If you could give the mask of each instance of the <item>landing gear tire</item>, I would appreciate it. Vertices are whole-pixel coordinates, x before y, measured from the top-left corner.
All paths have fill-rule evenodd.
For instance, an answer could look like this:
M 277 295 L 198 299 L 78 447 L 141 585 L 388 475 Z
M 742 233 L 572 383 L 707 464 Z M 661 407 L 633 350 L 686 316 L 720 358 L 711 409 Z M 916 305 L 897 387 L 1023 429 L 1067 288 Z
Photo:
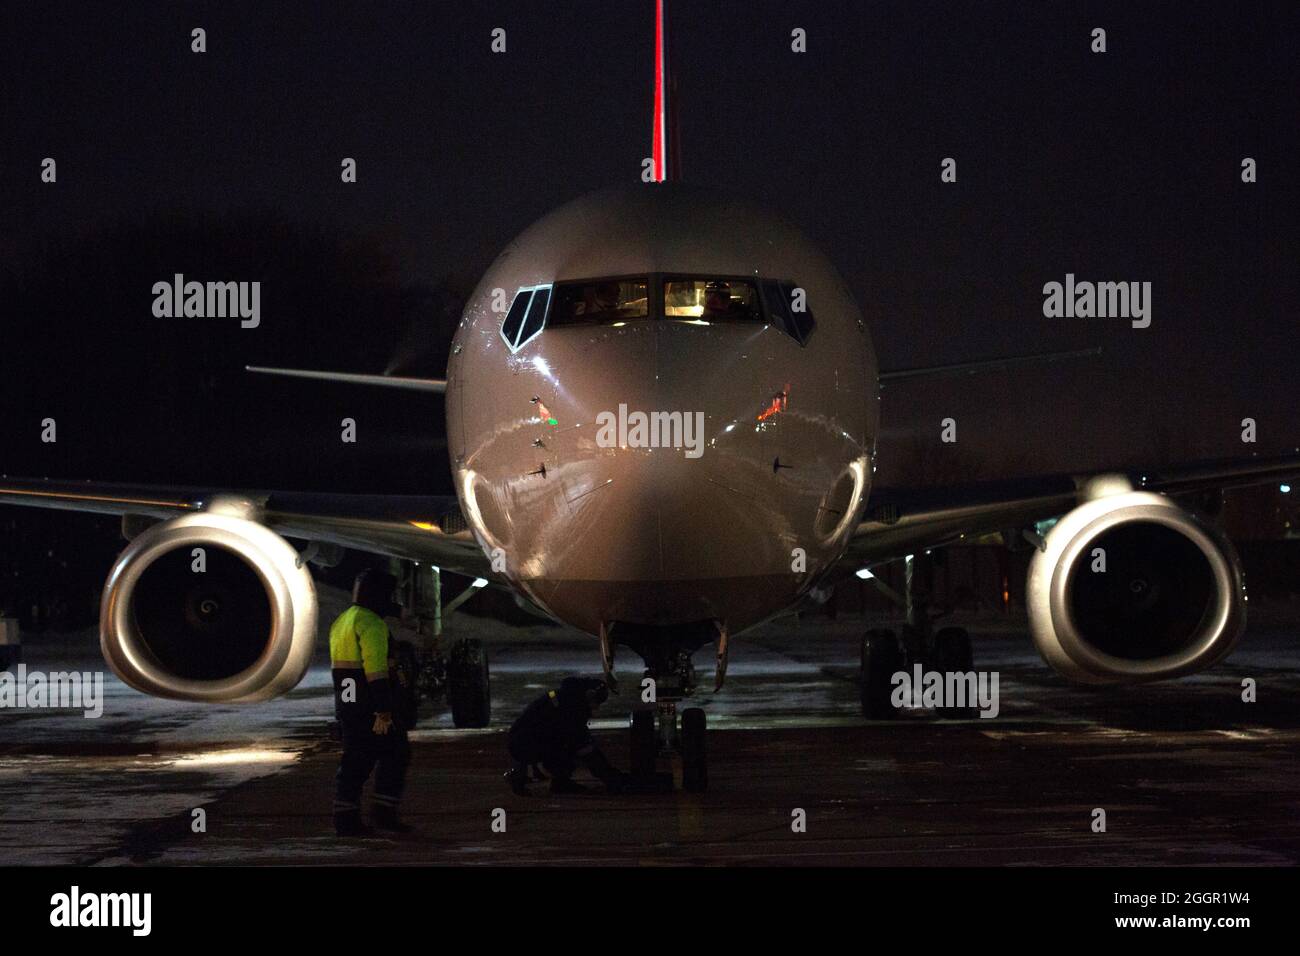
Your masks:
M 935 633 L 933 643 L 932 666 L 934 670 L 944 674 L 957 672 L 964 673 L 973 671 L 973 656 L 970 635 L 964 628 L 946 627 Z M 974 708 L 970 705 L 962 707 L 952 706 L 938 709 L 938 716 L 957 719 L 973 716 Z
M 655 712 L 650 710 L 637 710 L 632 713 L 630 728 L 630 770 L 633 777 L 647 779 L 655 774 L 658 748 L 655 725 Z
M 449 658 L 447 696 L 451 708 L 454 725 L 458 728 L 480 728 L 488 726 L 491 714 L 488 657 L 486 649 L 480 640 L 464 639 L 454 644 Z
M 684 791 L 698 793 L 707 791 L 706 731 L 707 722 L 705 712 L 700 708 L 688 708 L 681 713 L 681 740 L 682 786 Z
M 902 668 L 903 658 L 897 637 L 892 631 L 885 629 L 872 629 L 865 634 L 861 643 L 861 664 L 859 683 L 862 715 L 869 720 L 882 720 L 893 719 L 897 713 L 891 701 L 893 689 L 892 680 L 893 674 Z

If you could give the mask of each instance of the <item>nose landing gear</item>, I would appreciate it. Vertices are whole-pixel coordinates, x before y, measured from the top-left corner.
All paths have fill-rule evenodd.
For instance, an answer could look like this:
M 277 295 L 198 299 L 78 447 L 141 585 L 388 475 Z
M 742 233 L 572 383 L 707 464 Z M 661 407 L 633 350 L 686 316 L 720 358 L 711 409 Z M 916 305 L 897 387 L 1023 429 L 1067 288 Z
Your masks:
M 684 708 L 678 716 L 677 701 L 658 701 L 655 710 L 643 709 L 633 711 L 630 728 L 631 773 L 637 786 L 653 792 L 672 790 L 674 774 L 657 772 L 659 758 L 680 762 L 682 790 L 701 793 L 707 790 L 707 720 L 704 710 L 698 707 Z
M 696 678 L 691 654 L 711 637 L 719 638 L 714 687 L 719 686 L 725 673 L 727 654 L 727 634 L 724 626 L 704 621 L 701 627 L 677 629 L 668 634 L 663 630 L 635 629 L 622 625 L 614 632 L 646 661 L 645 677 L 653 684 L 642 683 L 641 690 L 653 688 L 653 705 L 634 710 L 630 724 L 631 773 L 636 787 L 652 792 L 671 790 L 675 774 L 658 771 L 659 760 L 664 759 L 680 766 L 682 790 L 697 793 L 707 791 L 707 718 L 702 707 L 686 707 L 679 712 L 678 705 L 694 691 Z

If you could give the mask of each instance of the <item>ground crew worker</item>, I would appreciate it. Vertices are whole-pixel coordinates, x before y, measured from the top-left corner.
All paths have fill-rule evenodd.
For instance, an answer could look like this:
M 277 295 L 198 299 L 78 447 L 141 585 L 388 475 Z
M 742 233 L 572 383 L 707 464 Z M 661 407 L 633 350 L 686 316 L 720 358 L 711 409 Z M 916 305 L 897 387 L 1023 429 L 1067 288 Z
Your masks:
M 360 836 L 370 831 L 361 820 L 361 793 L 366 781 L 375 769 L 372 821 L 377 828 L 394 832 L 408 832 L 412 829 L 399 820 L 398 808 L 409 760 L 408 727 L 393 719 L 393 690 L 389 677 L 389 631 L 383 617 L 397 612 L 392 597 L 397 583 L 392 575 L 370 568 L 357 576 L 353 591 L 353 604 L 337 618 L 330 630 L 330 651 L 337 717 L 341 728 L 343 751 L 336 779 L 334 822 L 338 836 Z
M 546 779 L 535 769 L 539 764 L 551 775 L 551 793 L 584 793 L 589 789 L 570 778 L 580 762 L 613 793 L 622 790 L 627 776 L 612 766 L 593 741 L 587 727 L 588 720 L 608 696 L 608 687 L 601 679 L 569 677 L 563 680 L 557 690 L 551 690 L 529 705 L 511 727 L 508 737 L 508 748 L 512 764 L 507 776 L 511 789 L 518 795 L 527 795 L 528 768 L 532 767 L 538 779 Z

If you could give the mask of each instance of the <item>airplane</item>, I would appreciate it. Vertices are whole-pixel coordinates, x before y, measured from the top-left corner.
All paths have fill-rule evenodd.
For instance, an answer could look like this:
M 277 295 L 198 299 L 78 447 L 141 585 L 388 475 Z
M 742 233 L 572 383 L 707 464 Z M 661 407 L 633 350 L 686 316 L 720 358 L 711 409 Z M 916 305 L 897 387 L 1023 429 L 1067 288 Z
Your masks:
M 876 487 L 880 391 L 934 378 L 1082 358 L 1085 353 L 1020 356 L 924 368 L 880 370 L 867 321 L 831 261 L 783 218 L 726 193 L 682 183 L 664 0 L 656 0 L 653 146 L 646 182 L 598 191 L 554 210 L 510 243 L 482 277 L 455 332 L 445 380 L 249 365 L 251 373 L 443 393 L 455 498 L 142 487 L 100 483 L 0 478 L 0 503 L 120 515 L 128 544 L 109 571 L 101 603 L 100 648 L 115 674 L 142 693 L 190 701 L 255 702 L 286 693 L 304 677 L 317 637 L 317 597 L 310 566 L 319 549 L 346 548 L 442 568 L 510 589 L 539 612 L 591 635 L 612 684 L 617 647 L 637 654 L 656 687 L 656 710 L 635 710 L 631 724 L 633 768 L 649 769 L 663 750 L 679 752 L 686 789 L 705 788 L 705 711 L 676 708 L 694 688 L 692 653 L 716 644 L 715 690 L 723 684 L 731 639 L 870 566 L 1008 528 L 1033 541 L 1026 602 L 1032 639 L 1047 664 L 1070 680 L 1105 685 L 1170 678 L 1206 669 L 1229 653 L 1244 628 L 1246 595 L 1240 562 L 1225 535 L 1173 496 L 1297 477 L 1300 456 L 1191 463 L 1173 470 L 1050 475 L 924 491 Z M 902 633 L 873 629 L 862 638 L 860 686 L 864 716 L 888 718 L 891 674 L 918 661 L 942 671 L 972 668 L 971 638 L 958 627 L 933 632 L 913 618 Z M 457 724 L 488 723 L 486 663 L 461 678 L 481 702 Z M 206 549 L 206 570 L 199 581 L 190 566 L 192 548 Z M 1098 547 L 1109 556 L 1105 574 L 1091 571 Z M 1048 519 L 1059 519 L 1044 537 L 1031 529 Z

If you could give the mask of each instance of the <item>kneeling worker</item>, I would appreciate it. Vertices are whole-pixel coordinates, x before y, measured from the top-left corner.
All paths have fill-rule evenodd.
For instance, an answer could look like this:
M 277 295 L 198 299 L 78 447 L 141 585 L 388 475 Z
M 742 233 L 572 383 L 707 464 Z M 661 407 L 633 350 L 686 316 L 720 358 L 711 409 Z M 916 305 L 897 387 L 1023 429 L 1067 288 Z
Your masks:
M 511 789 L 518 795 L 527 795 L 527 768 L 540 764 L 551 776 L 551 793 L 586 792 L 588 788 L 570 779 L 578 764 L 582 764 L 613 793 L 621 790 L 626 782 L 626 774 L 614 768 L 593 741 L 587 727 L 588 720 L 608 697 L 609 690 L 603 680 L 571 677 L 563 680 L 558 689 L 549 691 L 529 705 L 511 727 L 508 737 L 508 750 L 513 763 L 507 775 Z
M 394 832 L 409 832 L 411 828 L 399 820 L 398 809 L 410 756 L 407 727 L 394 720 L 389 667 L 389 630 L 382 617 L 397 612 L 391 596 L 397 585 L 394 576 L 371 568 L 356 576 L 352 605 L 338 617 L 330 629 L 330 650 L 336 712 L 342 733 L 343 752 L 336 779 L 334 822 L 338 836 L 360 836 L 370 831 L 361 821 L 360 804 L 362 789 L 371 772 L 375 771 L 372 820 L 377 828 Z

